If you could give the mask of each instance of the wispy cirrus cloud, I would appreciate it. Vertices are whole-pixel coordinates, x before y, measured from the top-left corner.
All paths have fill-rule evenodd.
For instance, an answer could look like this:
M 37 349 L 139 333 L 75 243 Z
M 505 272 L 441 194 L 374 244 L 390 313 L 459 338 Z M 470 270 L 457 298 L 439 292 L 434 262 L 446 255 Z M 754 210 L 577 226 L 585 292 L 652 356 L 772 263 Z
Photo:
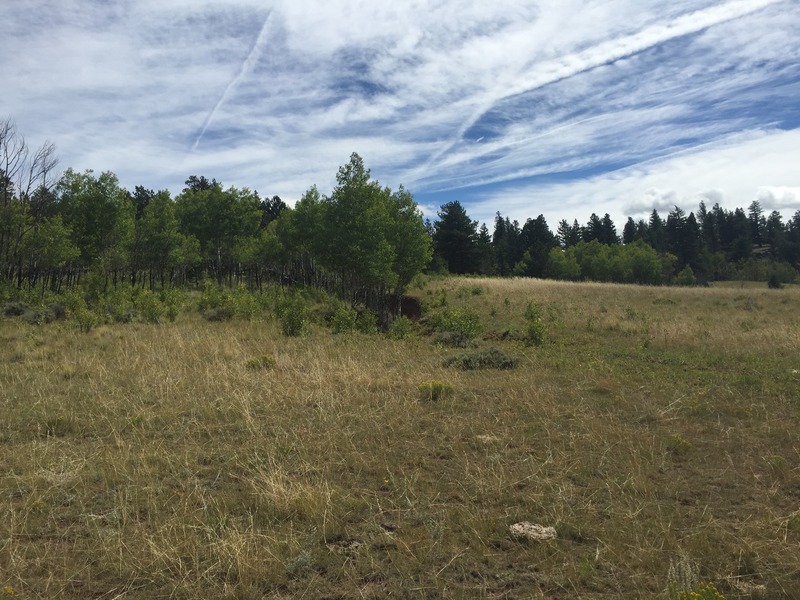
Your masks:
M 710 190 L 721 190 L 726 204 L 762 198 L 785 211 L 795 211 L 795 196 L 775 191 L 800 187 L 796 167 L 799 150 L 786 143 L 800 126 L 800 46 L 800 8 L 795 0 L 677 0 L 667 5 L 655 0 L 499 0 L 492 2 L 410 0 L 399 4 L 336 0 L 324 3 L 301 0 L 143 0 L 133 3 L 116 0 L 35 0 L 0 4 L 4 32 L 0 52 L 16 58 L 5 68 L 2 113 L 12 117 L 30 141 L 54 140 L 65 166 L 113 170 L 128 188 L 140 184 L 179 191 L 186 176 L 197 173 L 293 201 L 313 183 L 329 190 L 337 169 L 356 150 L 384 184 L 404 184 L 428 207 L 459 198 L 483 221 L 499 210 L 523 217 L 544 212 L 551 220 L 600 212 L 618 215 L 652 202 L 655 208 Z

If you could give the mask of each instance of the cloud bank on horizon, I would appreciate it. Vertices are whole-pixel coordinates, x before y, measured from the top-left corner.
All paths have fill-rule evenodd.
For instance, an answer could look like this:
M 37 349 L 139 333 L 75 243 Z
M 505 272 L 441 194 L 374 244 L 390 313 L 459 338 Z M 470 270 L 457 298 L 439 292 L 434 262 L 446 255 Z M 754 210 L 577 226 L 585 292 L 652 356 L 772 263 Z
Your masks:
M 800 209 L 800 4 L 793 0 L 583 0 L 496 0 L 492 2 L 413 0 L 392 4 L 366 0 L 137 0 L 34 0 L 0 3 L 3 90 L 0 117 L 11 117 L 31 145 L 54 141 L 63 167 L 115 171 L 123 185 L 179 191 L 192 173 L 294 201 L 313 184 L 329 192 L 339 166 L 357 151 L 383 185 L 405 185 L 430 215 L 444 202 L 460 199 L 474 219 L 490 222 L 497 211 L 521 221 L 543 213 L 553 227 L 560 218 L 585 222 L 591 213 L 610 213 L 621 228 L 623 217 L 645 217 L 654 208 L 695 210 L 700 199 L 731 209 L 758 202 L 787 216 Z

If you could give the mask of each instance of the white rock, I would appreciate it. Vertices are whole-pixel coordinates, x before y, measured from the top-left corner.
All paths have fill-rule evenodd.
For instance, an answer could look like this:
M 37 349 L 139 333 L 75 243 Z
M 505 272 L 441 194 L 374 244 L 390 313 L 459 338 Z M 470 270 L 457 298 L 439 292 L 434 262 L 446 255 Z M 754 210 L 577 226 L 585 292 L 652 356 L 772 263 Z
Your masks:
M 524 521 L 510 525 L 510 530 L 512 535 L 519 538 L 523 538 L 534 541 L 544 541 L 556 538 L 556 531 L 554 527 L 544 526 Z

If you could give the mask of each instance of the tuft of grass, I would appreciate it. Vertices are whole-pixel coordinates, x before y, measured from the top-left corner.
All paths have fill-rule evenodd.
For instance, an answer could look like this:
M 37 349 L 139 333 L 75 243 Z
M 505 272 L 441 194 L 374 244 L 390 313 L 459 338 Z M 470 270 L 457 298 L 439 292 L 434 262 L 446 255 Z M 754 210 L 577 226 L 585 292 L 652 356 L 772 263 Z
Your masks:
M 251 370 L 260 370 L 271 369 L 275 367 L 276 361 L 274 357 L 270 355 L 265 354 L 248 359 L 245 364 L 245 367 Z
M 688 455 L 692 448 L 692 444 L 688 441 L 678 434 L 673 434 L 666 440 L 666 449 L 669 454 L 675 458 L 683 458 Z
M 418 388 L 419 395 L 422 400 L 429 401 L 437 401 L 453 395 L 454 389 L 452 385 L 446 382 L 435 380 L 431 380 L 421 383 Z

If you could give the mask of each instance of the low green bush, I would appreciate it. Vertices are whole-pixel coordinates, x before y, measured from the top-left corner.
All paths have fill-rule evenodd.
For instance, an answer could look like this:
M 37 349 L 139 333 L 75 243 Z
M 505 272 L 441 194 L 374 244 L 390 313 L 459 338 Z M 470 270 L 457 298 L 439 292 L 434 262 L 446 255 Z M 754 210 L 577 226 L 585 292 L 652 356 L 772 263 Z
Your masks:
M 330 326 L 334 334 L 344 334 L 354 332 L 357 328 L 358 314 L 356 310 L 345 304 L 341 304 L 330 318 Z
M 308 308 L 305 302 L 301 296 L 295 295 L 286 299 L 278 305 L 277 314 L 283 334 L 290 337 L 295 337 L 300 336 L 306 333 L 308 328 Z
M 408 317 L 400 316 L 393 320 L 388 330 L 388 336 L 392 339 L 398 340 L 410 337 L 413 329 L 413 323 Z
M 543 344 L 545 340 L 545 327 L 541 315 L 541 310 L 535 303 L 531 302 L 526 306 L 525 317 L 526 321 L 524 339 L 525 344 L 531 346 L 539 346 Z
M 166 307 L 157 295 L 148 289 L 142 289 L 137 292 L 134 299 L 134 305 L 139 312 L 141 319 L 148 323 L 158 324 L 163 318 L 167 311 Z
M 458 309 L 444 309 L 437 312 L 428 317 L 427 322 L 436 332 L 440 333 L 447 332 L 459 334 L 464 337 L 470 339 L 474 339 L 481 333 L 482 329 L 479 315 L 470 309 L 456 308 Z

